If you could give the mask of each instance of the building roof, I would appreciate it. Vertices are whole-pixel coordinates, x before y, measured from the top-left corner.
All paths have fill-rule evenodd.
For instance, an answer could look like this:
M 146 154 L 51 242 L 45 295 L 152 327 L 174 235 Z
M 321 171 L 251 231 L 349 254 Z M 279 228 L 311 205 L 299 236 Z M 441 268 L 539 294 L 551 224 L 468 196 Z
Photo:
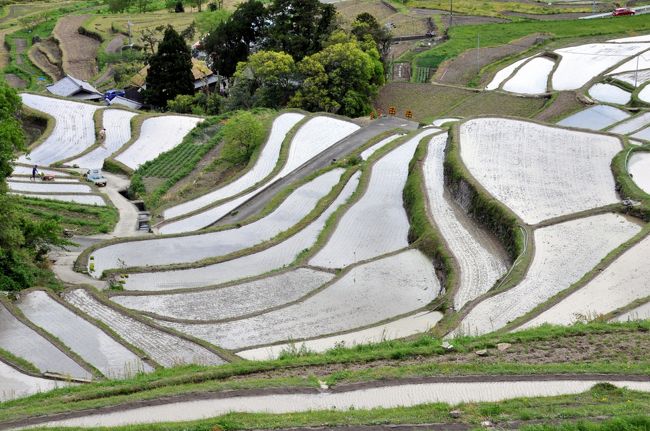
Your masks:
M 192 58 L 192 72 L 195 82 L 195 88 L 199 88 L 205 85 L 201 83 L 197 86 L 197 81 L 203 81 L 207 80 L 210 84 L 216 81 L 216 77 L 212 78 L 214 74 L 210 69 L 205 62 L 194 58 Z M 144 88 L 146 84 L 146 79 L 148 72 L 149 64 L 141 69 L 138 73 L 131 78 L 130 82 L 135 86 Z
M 49 92 L 59 96 L 77 98 L 87 100 L 103 99 L 103 95 L 88 82 L 75 78 L 67 74 L 65 77 L 53 84 L 46 87 Z
M 120 96 L 116 96 L 109 102 L 110 106 L 115 104 L 124 106 L 133 109 L 140 109 L 142 106 L 142 104 L 136 101 Z

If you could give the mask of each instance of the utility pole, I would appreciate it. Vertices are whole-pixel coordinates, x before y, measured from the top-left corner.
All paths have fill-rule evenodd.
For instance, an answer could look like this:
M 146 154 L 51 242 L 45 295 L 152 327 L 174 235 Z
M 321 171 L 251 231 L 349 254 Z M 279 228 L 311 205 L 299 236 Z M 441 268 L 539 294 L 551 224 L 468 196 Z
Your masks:
M 641 55 L 642 54 L 638 54 L 636 60 L 635 78 L 634 88 L 635 87 L 636 89 L 638 82 L 638 77 L 639 63 L 639 59 Z
M 453 21 L 453 0 L 450 0 L 450 16 L 448 30 L 452 27 Z
M 480 35 L 481 34 L 477 33 L 477 74 L 480 74 L 480 68 L 481 70 L 480 63 Z

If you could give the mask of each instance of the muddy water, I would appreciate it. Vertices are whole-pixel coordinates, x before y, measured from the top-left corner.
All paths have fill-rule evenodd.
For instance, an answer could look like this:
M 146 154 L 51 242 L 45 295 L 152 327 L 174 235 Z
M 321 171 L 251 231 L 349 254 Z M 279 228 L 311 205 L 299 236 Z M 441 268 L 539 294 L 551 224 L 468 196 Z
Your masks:
M 438 402 L 453 404 L 465 402 L 489 402 L 521 397 L 536 397 L 578 393 L 586 391 L 600 381 L 574 381 L 569 380 L 534 382 L 526 381 L 496 382 L 428 383 L 373 388 L 337 393 L 267 395 L 193 401 L 149 407 L 47 423 L 46 426 L 118 426 L 130 424 L 196 420 L 221 415 L 230 412 L 252 412 L 287 413 L 311 410 L 388 408 Z M 625 386 L 633 390 L 650 392 L 650 382 L 619 381 L 612 383 L 620 387 Z
M 68 385 L 68 383 L 34 377 L 22 373 L 0 361 L 0 402 L 22 397 Z

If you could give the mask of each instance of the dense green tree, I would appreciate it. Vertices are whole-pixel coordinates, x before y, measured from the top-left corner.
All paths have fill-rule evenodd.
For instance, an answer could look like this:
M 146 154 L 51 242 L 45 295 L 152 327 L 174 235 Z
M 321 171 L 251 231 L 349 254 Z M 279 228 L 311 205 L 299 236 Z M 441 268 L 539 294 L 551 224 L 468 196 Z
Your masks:
M 266 134 L 264 126 L 255 115 L 247 111 L 240 111 L 230 118 L 223 130 L 223 148 L 221 152 L 221 159 L 235 165 L 248 162 L 254 152 L 262 143 Z
M 341 32 L 337 32 L 331 39 L 338 43 L 329 44 L 320 52 L 304 58 L 297 66 L 302 84 L 290 102 L 290 105 L 312 111 L 321 110 L 354 117 L 366 115 L 371 111 L 371 101 L 384 81 L 384 70 L 375 43 L 369 37 L 360 42 L 353 38 L 348 38 Z
M 295 63 L 292 57 L 285 52 L 259 51 L 250 55 L 247 62 L 239 62 L 235 76 L 235 82 L 231 92 L 231 98 L 227 106 L 231 109 L 244 109 L 255 107 L 279 108 L 285 106 L 295 89 L 295 84 L 293 80 L 295 76 Z
M 258 0 L 248 0 L 238 5 L 230 17 L 218 25 L 205 39 L 202 44 L 205 51 L 209 53 L 212 65 L 212 70 L 221 75 L 229 77 L 233 75 L 239 62 L 245 61 L 262 36 L 262 32 L 266 21 L 266 10 L 262 2 Z
M 364 40 L 366 36 L 370 36 L 374 40 L 383 61 L 385 61 L 389 51 L 391 40 L 391 35 L 389 30 L 378 22 L 370 13 L 365 12 L 358 15 L 352 25 L 352 34 L 360 41 Z
M 172 27 L 168 25 L 163 38 L 159 45 L 157 53 L 150 58 L 146 82 L 147 86 L 145 96 L 147 103 L 159 107 L 165 107 L 168 100 L 173 99 L 180 94 L 193 94 L 194 90 L 190 49 L 182 38 Z
M 32 286 L 42 274 L 46 265 L 45 257 L 51 245 L 62 245 L 66 243 L 60 237 L 61 230 L 57 223 L 52 221 L 41 222 L 32 220 L 28 215 L 21 213 L 15 203 L 17 198 L 7 194 L 7 186 L 6 179 L 13 171 L 12 162 L 17 152 L 25 149 L 25 137 L 18 117 L 21 102 L 16 92 L 8 86 L 4 80 L 0 79 L 0 147 L 0 212 L 2 216 L 0 220 L 0 290 L 18 290 Z
M 269 24 L 266 29 L 263 47 L 268 50 L 281 51 L 285 52 L 292 56 L 297 62 L 306 56 L 321 50 L 323 41 L 327 39 L 336 28 L 336 8 L 330 4 L 323 4 L 318 0 L 274 0 L 268 8 L 268 18 Z

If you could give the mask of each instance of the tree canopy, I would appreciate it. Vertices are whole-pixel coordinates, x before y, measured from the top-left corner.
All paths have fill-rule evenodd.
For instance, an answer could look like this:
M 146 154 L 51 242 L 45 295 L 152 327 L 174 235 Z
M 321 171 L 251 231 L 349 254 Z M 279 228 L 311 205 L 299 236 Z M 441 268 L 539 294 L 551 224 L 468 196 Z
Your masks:
M 164 36 L 158 47 L 158 51 L 149 59 L 149 68 L 146 80 L 146 87 L 145 97 L 147 102 L 154 106 L 163 107 L 167 105 L 167 101 L 183 94 L 189 95 L 194 93 L 191 56 L 190 50 L 184 40 L 172 27 L 168 26 L 165 31 Z
M 17 198 L 7 193 L 7 184 L 6 180 L 13 170 L 12 163 L 17 151 L 25 150 L 25 137 L 19 119 L 19 113 L 21 101 L 16 92 L 7 85 L 4 79 L 0 78 L 0 147 L 0 212 L 2 216 L 0 220 L 0 290 L 13 291 L 33 286 L 45 272 L 46 261 L 45 257 L 50 245 L 54 244 L 61 245 L 65 243 L 60 237 L 61 229 L 55 221 L 35 221 L 30 217 L 19 210 L 15 203 Z

